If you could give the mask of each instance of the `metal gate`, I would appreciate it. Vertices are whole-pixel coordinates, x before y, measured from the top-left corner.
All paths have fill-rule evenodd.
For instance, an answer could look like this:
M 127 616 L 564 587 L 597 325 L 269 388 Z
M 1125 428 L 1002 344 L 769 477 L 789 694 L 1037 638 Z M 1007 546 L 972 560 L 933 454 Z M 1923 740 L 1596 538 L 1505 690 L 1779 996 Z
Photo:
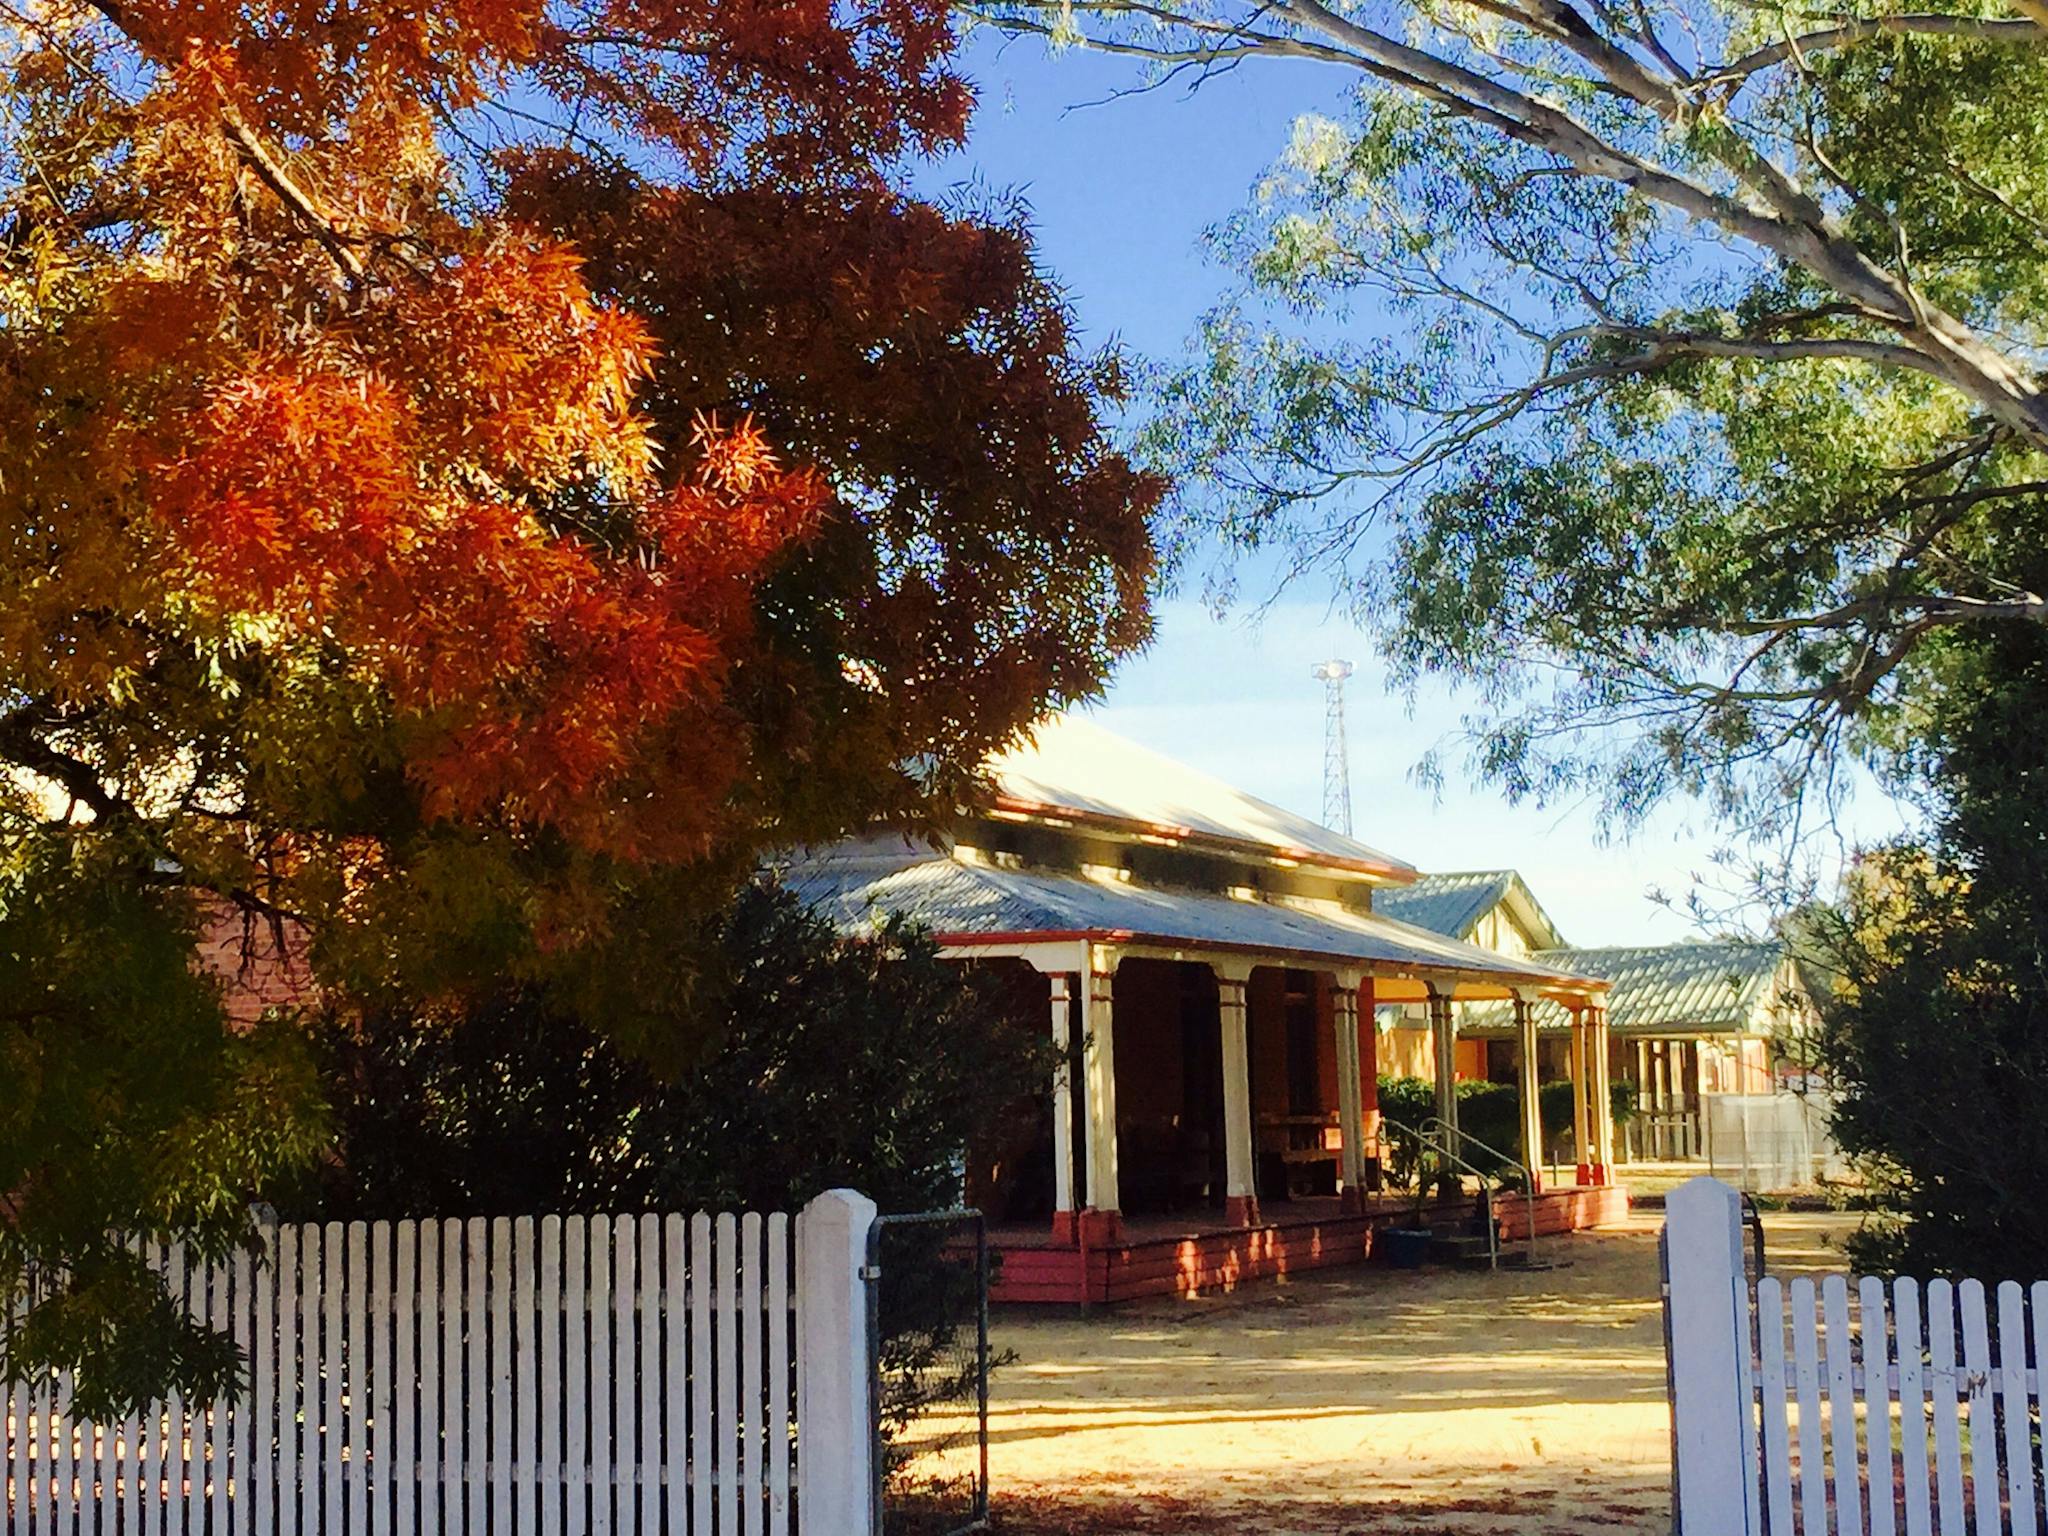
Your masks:
M 988 1522 L 989 1253 L 984 1218 L 973 1209 L 877 1217 L 869 1233 L 866 1276 L 872 1373 L 870 1395 L 876 1473 L 874 1530 L 888 1536 L 947 1536 L 984 1529 Z

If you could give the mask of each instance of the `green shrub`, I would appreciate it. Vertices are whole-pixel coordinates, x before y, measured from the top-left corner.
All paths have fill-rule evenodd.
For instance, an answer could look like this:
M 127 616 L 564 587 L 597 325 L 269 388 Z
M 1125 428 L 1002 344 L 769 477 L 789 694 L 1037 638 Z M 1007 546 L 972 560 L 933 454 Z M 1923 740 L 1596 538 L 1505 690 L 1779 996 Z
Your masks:
M 1501 1156 L 1492 1158 L 1468 1142 L 1458 1150 L 1461 1157 L 1493 1176 L 1504 1172 L 1507 1161 L 1520 1161 L 1521 1107 L 1518 1085 L 1469 1080 L 1457 1083 L 1458 1126 L 1469 1137 L 1494 1149 Z M 1384 1121 L 1412 1131 L 1436 1115 L 1436 1088 L 1432 1080 L 1416 1077 L 1379 1077 L 1379 1107 Z M 1539 1110 L 1543 1122 L 1546 1159 L 1560 1162 L 1576 1156 L 1571 1147 L 1573 1118 L 1573 1083 L 1567 1079 L 1542 1084 L 1539 1090 Z M 1417 1154 L 1416 1139 L 1396 1132 L 1388 1137 L 1382 1164 L 1388 1178 L 1399 1188 L 1409 1188 L 1413 1184 Z M 1636 1089 L 1633 1083 L 1615 1082 L 1611 1089 L 1614 1122 L 1619 1126 L 1635 1115 Z

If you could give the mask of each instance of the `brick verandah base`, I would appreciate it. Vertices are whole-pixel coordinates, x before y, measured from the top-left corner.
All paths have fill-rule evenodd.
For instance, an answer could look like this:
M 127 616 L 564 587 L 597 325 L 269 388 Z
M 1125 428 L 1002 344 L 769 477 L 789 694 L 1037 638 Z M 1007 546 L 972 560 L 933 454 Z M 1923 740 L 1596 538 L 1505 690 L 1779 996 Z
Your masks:
M 1365 1263 L 1371 1256 L 1375 1231 L 1412 1220 L 1412 1203 L 1384 1200 L 1367 1213 L 1346 1214 L 1335 1199 L 1290 1202 L 1266 1208 L 1264 1223 L 1250 1227 L 1176 1225 L 1174 1218 L 1128 1218 L 1120 1241 L 1086 1249 L 1086 1301 L 1119 1302 L 1154 1295 L 1197 1295 L 1232 1290 L 1245 1283 L 1327 1267 Z M 1075 1304 L 1083 1300 L 1083 1249 L 1057 1242 L 1043 1230 L 996 1229 L 989 1234 L 995 1269 L 989 1296 L 993 1302 Z M 1542 1192 L 1533 1203 L 1538 1236 L 1613 1223 L 1626 1218 L 1629 1202 L 1624 1186 L 1570 1187 Z M 1531 1213 L 1522 1197 L 1501 1197 L 1495 1207 L 1503 1242 L 1526 1237 Z M 1429 1211 L 1448 1219 L 1463 1207 L 1447 1204 Z

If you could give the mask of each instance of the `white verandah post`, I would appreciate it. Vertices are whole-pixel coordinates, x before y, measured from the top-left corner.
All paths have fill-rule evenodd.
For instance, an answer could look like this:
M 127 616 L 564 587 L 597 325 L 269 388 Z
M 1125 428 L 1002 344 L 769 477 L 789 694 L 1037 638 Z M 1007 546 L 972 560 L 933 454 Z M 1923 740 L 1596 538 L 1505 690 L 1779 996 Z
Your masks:
M 1611 1053 L 1607 1011 L 1604 1002 L 1594 1002 L 1587 1006 L 1588 1036 L 1587 1048 L 1590 1059 L 1590 1102 L 1593 1149 L 1593 1182 L 1603 1186 L 1613 1183 L 1614 1131 L 1611 1084 Z
M 1589 1065 L 1584 1011 L 1581 1006 L 1569 1005 L 1571 1009 L 1570 1069 L 1573 1094 L 1573 1142 L 1577 1184 L 1584 1186 L 1592 1182 L 1591 1150 L 1592 1134 L 1588 1077 Z
M 1055 973 L 1048 976 L 1051 1036 L 1059 1058 L 1054 1070 L 1051 1100 L 1054 1198 L 1054 1236 L 1072 1242 L 1075 1205 L 1071 1052 L 1071 981 L 1066 973 Z
M 1082 978 L 1082 1022 L 1086 1053 L 1086 1204 L 1095 1215 L 1096 1240 L 1113 1241 L 1121 1234 L 1118 1156 L 1113 1001 L 1113 980 L 1118 958 L 1115 949 L 1092 945 L 1087 950 L 1088 973 Z
M 1458 1123 L 1456 1089 L 1456 1047 L 1457 1033 L 1450 990 L 1431 982 L 1428 986 L 1428 1009 L 1435 1062 L 1436 1114 L 1454 1132 Z
M 1259 1220 L 1249 1073 L 1247 987 L 1251 968 L 1248 963 L 1210 962 L 1217 979 L 1226 1168 L 1225 1220 L 1232 1225 L 1255 1226 Z
M 1333 978 L 1332 1007 L 1335 1036 L 1340 1130 L 1340 1197 L 1346 1210 L 1362 1209 L 1363 1189 L 1363 1101 L 1361 1067 L 1358 977 L 1353 973 L 1339 973 Z
M 1538 1037 L 1533 1003 L 1525 994 L 1518 992 L 1513 999 L 1513 1012 L 1518 1046 L 1517 1065 L 1521 1114 L 1521 1159 L 1528 1173 L 1530 1196 L 1540 1193 L 1542 1185 L 1543 1151 L 1543 1134 L 1541 1122 Z

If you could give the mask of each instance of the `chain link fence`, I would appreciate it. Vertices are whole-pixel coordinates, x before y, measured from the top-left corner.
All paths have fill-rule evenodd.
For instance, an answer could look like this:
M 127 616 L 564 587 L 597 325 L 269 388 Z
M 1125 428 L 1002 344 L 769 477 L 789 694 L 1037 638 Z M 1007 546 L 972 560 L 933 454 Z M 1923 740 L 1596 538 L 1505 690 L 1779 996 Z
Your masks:
M 875 1341 L 871 1405 L 877 1476 L 875 1528 L 886 1536 L 947 1536 L 984 1529 L 988 1522 L 988 1307 L 989 1255 L 985 1222 L 977 1210 L 880 1216 L 870 1230 L 867 1276 L 870 1337 Z

